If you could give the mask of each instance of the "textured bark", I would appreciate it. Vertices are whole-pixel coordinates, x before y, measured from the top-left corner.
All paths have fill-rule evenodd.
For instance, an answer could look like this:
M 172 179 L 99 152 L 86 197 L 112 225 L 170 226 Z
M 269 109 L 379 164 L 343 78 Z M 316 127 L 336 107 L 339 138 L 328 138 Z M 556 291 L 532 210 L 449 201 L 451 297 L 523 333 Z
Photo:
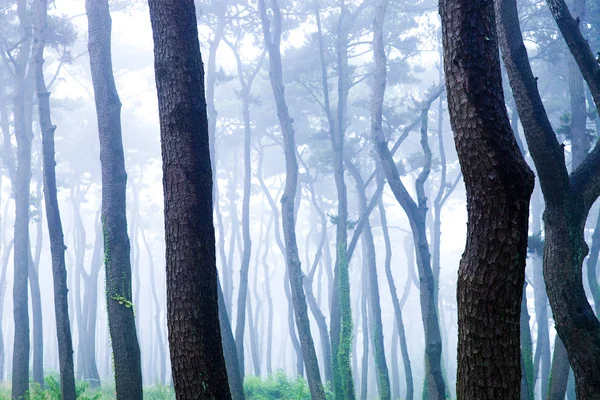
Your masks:
M 13 313 L 14 325 L 13 359 L 12 364 L 12 399 L 18 399 L 25 398 L 29 389 L 29 358 L 30 350 L 28 300 L 28 275 L 30 251 L 29 224 L 29 211 L 31 168 L 31 147 L 32 139 L 31 132 L 27 128 L 26 103 L 27 88 L 26 75 L 30 55 L 31 37 L 28 31 L 30 24 L 28 14 L 27 4 L 25 0 L 18 0 L 17 5 L 21 43 L 14 65 L 15 84 L 13 110 L 14 128 L 17 145 L 17 155 L 16 178 L 13 182 L 14 186 L 13 190 L 15 202 L 14 249 Z
M 550 124 L 533 75 L 519 26 L 516 4 L 514 0 L 496 0 L 499 13 L 499 29 L 504 60 L 531 155 L 534 161 L 546 203 L 544 215 L 545 229 L 544 264 L 544 276 L 558 334 L 565 346 L 575 374 L 577 397 L 584 399 L 600 399 L 600 325 L 587 299 L 582 280 L 582 263 L 588 251 L 584 235 L 584 227 L 590 208 L 600 194 L 600 148 L 596 145 L 569 177 L 566 166 L 563 151 Z M 563 1 L 547 1 L 592 93 L 600 94 L 590 73 L 600 79 L 599 66 L 595 61 L 573 18 L 569 14 Z M 594 97 L 597 108 L 600 98 Z
M 218 294 L 218 278 L 216 266 L 214 229 L 213 224 L 212 177 L 206 104 L 204 94 L 204 74 L 199 46 L 195 7 L 192 0 L 151 1 L 149 4 L 154 43 L 155 73 L 158 96 L 163 164 L 163 184 L 165 204 L 165 220 L 167 287 L 167 318 L 173 380 L 177 399 L 231 399 L 223 350 L 219 317 Z
M 444 51 L 444 66 L 450 116 L 457 150 L 466 187 L 468 219 L 467 230 L 467 244 L 460 263 L 457 290 L 459 335 L 458 348 L 457 399 L 520 399 L 521 384 L 520 315 L 524 279 L 528 232 L 529 202 L 534 186 L 533 174 L 525 162 L 514 137 L 504 102 L 493 1 L 441 0 L 440 5 Z
M 281 198 L 281 212 L 286 254 L 286 261 L 294 308 L 294 313 L 310 390 L 313 400 L 325 399 L 325 394 L 321 381 L 318 362 L 310 329 L 310 325 L 302 280 L 303 275 L 298 253 L 295 228 L 295 205 L 297 200 L 298 172 L 297 152 L 293 122 L 288 110 L 285 98 L 280 48 L 282 20 L 278 0 L 272 0 L 271 7 L 273 14 L 273 29 L 270 28 L 265 1 L 259 0 L 259 6 L 265 45 L 268 51 L 270 64 L 269 74 L 283 138 L 286 164 L 286 177 L 284 193 Z
M 373 356 L 375 365 L 378 390 L 380 399 L 391 399 L 390 382 L 388 369 L 385 354 L 381 309 L 377 271 L 375 244 L 370 222 L 367 221 L 362 237 L 365 249 L 363 268 L 366 268 L 367 272 L 368 291 L 367 292 L 369 308 L 370 332 L 370 338 L 373 345 Z M 355 180 L 359 203 L 359 208 L 361 213 L 367 213 L 367 200 L 365 183 L 360 173 L 360 169 L 347 158 L 345 163 L 350 173 Z
M 142 399 L 142 379 L 140 351 L 136 329 L 132 297 L 130 246 L 127 230 L 126 205 L 126 195 L 127 175 L 125 170 L 120 117 L 121 106 L 113 75 L 111 49 L 111 19 L 107 0 L 86 0 L 86 11 L 88 18 L 88 47 L 98 123 L 102 177 L 102 216 L 106 277 L 106 296 L 111 342 L 113 352 L 117 398 L 131 400 Z

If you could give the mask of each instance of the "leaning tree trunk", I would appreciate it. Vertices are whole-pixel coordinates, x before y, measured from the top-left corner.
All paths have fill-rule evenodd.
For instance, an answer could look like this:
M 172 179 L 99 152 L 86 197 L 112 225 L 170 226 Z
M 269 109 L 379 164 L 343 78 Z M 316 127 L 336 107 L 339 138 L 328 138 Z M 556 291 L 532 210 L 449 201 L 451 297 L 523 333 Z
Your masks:
M 384 97 L 386 82 L 386 57 L 384 44 L 383 25 L 388 4 L 388 0 L 378 0 L 373 27 L 374 34 L 373 45 L 375 62 L 373 96 L 371 110 L 371 129 L 377 153 L 388 182 L 395 197 L 405 212 L 409 220 L 414 239 L 420 283 L 420 303 L 425 336 L 426 377 L 424 381 L 431 399 L 442 399 L 446 397 L 446 387 L 441 366 L 442 350 L 442 342 L 434 293 L 435 289 L 426 229 L 427 201 L 425 194 L 424 184 L 430 172 L 431 154 L 427 140 L 427 130 L 422 128 L 421 137 L 421 142 L 426 158 L 426 163 L 416 181 L 417 201 L 413 199 L 400 179 L 396 165 L 384 135 L 382 126 Z M 421 113 L 421 118 L 427 118 L 427 112 L 430 105 L 426 103 Z
M 117 398 L 131 400 L 142 399 L 142 377 L 140 351 L 136 329 L 132 295 L 130 244 L 127 230 L 126 207 L 126 195 L 127 175 L 125 169 L 120 117 L 121 105 L 113 76 L 111 54 L 111 19 L 107 0 L 86 0 L 86 10 L 88 18 L 88 46 L 98 122 L 102 179 L 102 219 L 106 276 L 106 297 L 111 343 L 113 351 L 116 389 Z
M 288 110 L 285 98 L 280 48 L 282 18 L 279 5 L 277 0 L 272 0 L 273 24 L 273 32 L 270 28 L 264 0 L 259 0 L 259 6 L 265 44 L 269 54 L 270 64 L 269 74 L 283 136 L 286 165 L 286 180 L 284 192 L 281 199 L 282 208 L 281 212 L 285 246 L 286 250 L 286 261 L 294 308 L 294 313 L 310 390 L 312 398 L 318 400 L 326 398 L 321 381 L 318 362 L 310 328 L 310 324 L 302 281 L 303 275 L 297 245 L 295 227 L 295 205 L 297 200 L 298 170 L 297 152 L 293 122 Z
M 595 316 L 586 296 L 582 278 L 582 266 L 587 250 L 584 233 L 585 223 L 591 207 L 600 194 L 600 147 L 596 145 L 569 177 L 564 158 L 564 152 L 555 135 L 537 89 L 537 80 L 533 75 L 520 29 L 516 0 L 498 0 L 496 5 L 500 18 L 499 29 L 504 60 L 531 155 L 534 161 L 545 200 L 544 277 L 558 335 L 564 343 L 575 375 L 577 396 L 586 399 L 600 399 L 600 323 Z M 578 26 L 579 20 L 572 17 L 564 0 L 548 0 L 550 8 L 565 40 L 579 67 L 592 95 L 596 108 L 600 110 L 600 68 Z
M 493 0 L 474 2 L 467 0 L 441 0 L 440 5 L 444 51 L 444 66 L 451 123 L 466 188 L 468 208 L 467 245 L 460 264 L 457 288 L 459 330 L 457 392 L 457 399 L 520 399 L 521 386 L 520 315 L 525 269 L 528 233 L 529 202 L 534 184 L 534 177 L 523 158 L 514 137 L 504 102 Z
M 167 281 L 167 318 L 173 378 L 177 399 L 231 399 L 231 394 L 228 382 L 219 322 L 218 289 L 215 249 L 215 236 L 213 223 L 212 176 L 206 103 L 204 95 L 204 74 L 198 38 L 195 4 L 192 0 L 150 0 L 149 5 L 154 44 L 154 60 L 160 119 L 164 179 L 166 259 Z

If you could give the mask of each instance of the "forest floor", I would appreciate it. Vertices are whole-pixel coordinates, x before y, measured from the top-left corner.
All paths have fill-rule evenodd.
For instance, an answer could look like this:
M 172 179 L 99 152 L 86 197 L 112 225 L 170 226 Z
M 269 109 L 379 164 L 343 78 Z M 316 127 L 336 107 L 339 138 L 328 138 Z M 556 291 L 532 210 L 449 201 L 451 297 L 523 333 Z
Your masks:
M 291 378 L 279 371 L 273 375 L 266 378 L 251 376 L 246 377 L 244 387 L 247 400 L 310 400 L 310 392 L 306 382 L 302 377 Z M 84 382 L 77 382 L 77 400 L 116 400 L 115 388 L 113 383 L 103 382 L 102 386 L 94 389 Z M 38 384 L 31 383 L 30 400 L 61 400 L 59 378 L 55 375 L 48 375 L 45 379 L 45 386 L 43 391 Z M 158 385 L 144 387 L 144 400 L 175 400 L 174 389 L 170 386 Z M 0 400 L 11 400 L 11 387 L 10 382 L 2 382 L 0 386 Z M 332 394 L 328 391 L 328 399 L 333 398 Z

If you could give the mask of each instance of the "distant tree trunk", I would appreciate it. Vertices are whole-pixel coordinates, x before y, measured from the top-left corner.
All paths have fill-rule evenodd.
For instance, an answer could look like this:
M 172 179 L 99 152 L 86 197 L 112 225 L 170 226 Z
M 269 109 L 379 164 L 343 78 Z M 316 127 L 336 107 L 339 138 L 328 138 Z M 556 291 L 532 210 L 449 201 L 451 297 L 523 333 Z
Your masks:
M 0 314 L 4 317 L 4 303 L 6 292 L 6 280 L 7 270 L 10 254 L 13 248 L 14 240 L 12 240 L 4 247 L 4 251 L 2 257 L 2 271 L 0 274 Z M 0 322 L 0 380 L 5 380 L 5 375 L 5 345 L 2 325 Z
M 534 379 L 540 378 L 540 393 L 542 399 L 547 399 L 547 393 L 551 363 L 550 343 L 548 323 L 548 302 L 543 274 L 543 246 L 541 242 L 541 229 L 542 203 L 539 192 L 534 191 L 532 198 L 532 222 L 531 229 L 534 238 L 539 238 L 538 242 L 534 245 L 530 245 L 528 250 L 531 256 L 533 271 L 533 282 L 535 309 L 535 313 L 537 324 L 537 335 L 534 360 Z
M 533 373 L 532 341 L 529 323 L 530 318 L 527 305 L 526 288 L 526 283 L 524 284 L 522 296 L 520 318 L 520 331 L 521 353 L 521 369 L 522 373 L 521 384 L 521 400 L 534 400 L 535 379 Z
M 322 258 L 323 250 L 328 247 L 327 238 L 327 218 L 319 204 L 316 197 L 313 182 L 309 181 L 308 185 L 311 196 L 311 201 L 313 208 L 319 216 L 321 235 L 312 264 L 308 274 L 303 281 L 308 303 L 316 323 L 319 330 L 321 346 L 322 347 L 324 376 L 326 382 L 332 383 L 331 355 L 331 348 L 326 318 L 322 311 L 318 301 L 314 294 L 313 286 L 315 274 L 318 266 Z M 308 170 L 307 165 L 302 162 L 306 172 Z M 307 254 L 307 263 L 309 262 Z
M 29 290 L 31 299 L 33 341 L 32 345 L 33 349 L 33 381 L 39 385 L 41 389 L 44 389 L 44 348 L 43 319 L 42 300 L 39 279 L 39 269 L 43 239 L 43 232 L 42 228 L 44 215 L 41 203 L 42 201 L 42 158 L 38 157 L 39 162 L 34 171 L 34 175 L 36 183 L 35 196 L 33 204 L 38 213 L 38 217 L 36 223 L 36 233 L 35 254 L 32 253 L 32 249 L 30 245 L 29 255 L 30 259 L 28 277 L 30 288 Z M 27 126 L 30 131 L 30 136 L 33 137 L 33 93 L 29 93 L 32 89 L 29 76 L 34 79 L 33 73 L 30 71 L 27 78 L 28 84 L 28 91 L 26 104 L 27 120 Z
M 162 327 L 161 308 L 157 292 L 153 253 L 149 243 L 146 237 L 145 231 L 141 228 L 141 236 L 147 253 L 150 279 L 154 310 L 154 324 L 156 343 L 153 347 L 154 348 L 158 347 L 159 356 L 158 361 L 159 366 L 158 383 L 164 385 L 166 381 L 166 353 L 163 338 Z
M 102 175 L 102 219 L 106 276 L 106 298 L 112 349 L 114 358 L 115 378 L 117 398 L 131 400 L 142 399 L 142 377 L 140 351 L 136 329 L 132 297 L 130 246 L 127 229 L 126 208 L 126 195 L 127 175 L 125 170 L 120 117 L 121 106 L 113 75 L 111 53 L 111 19 L 107 0 L 86 0 L 86 11 L 88 18 L 88 44 L 91 71 L 98 121 Z
M 219 325 L 220 325 L 222 336 L 222 344 L 228 379 L 231 395 L 233 400 L 244 400 L 245 396 L 243 388 L 243 380 L 240 374 L 240 370 L 238 364 L 236 345 L 225 303 L 225 297 L 224 297 L 220 282 L 218 282 L 218 289 Z
M 243 65 L 237 50 L 232 48 L 237 61 L 238 76 L 241 87 L 242 113 L 244 128 L 244 177 L 242 209 L 242 231 L 243 249 L 241 265 L 237 307 L 237 316 L 235 337 L 238 354 L 238 362 L 241 367 L 242 379 L 244 375 L 244 340 L 245 320 L 246 300 L 248 289 L 248 277 L 250 264 L 252 244 L 250 234 L 250 205 L 252 172 L 251 167 L 252 161 L 251 157 L 252 133 L 250 115 L 250 99 L 252 84 L 262 62 L 259 63 L 249 78 L 244 77 Z
M 308 382 L 312 398 L 316 400 L 325 399 L 325 395 L 321 380 L 318 362 L 310 329 L 310 324 L 302 281 L 303 275 L 298 253 L 295 228 L 295 205 L 297 200 L 298 170 L 297 151 L 292 117 L 290 117 L 285 98 L 280 48 L 282 21 L 278 1 L 272 0 L 271 7 L 273 14 L 273 31 L 269 26 L 265 1 L 259 0 L 259 6 L 265 45 L 268 51 L 270 62 L 269 73 L 281 129 L 283 133 L 284 149 L 286 164 L 286 180 L 284 192 L 281 198 L 281 212 L 286 254 L 286 263 L 292 295 L 296 324 L 301 344 L 304 363 L 306 369 Z
M 373 356 L 375 365 L 379 395 L 380 399 L 391 399 L 389 374 L 386 361 L 383 334 L 383 326 L 382 322 L 376 259 L 375 246 L 370 223 L 368 219 L 363 230 L 362 238 L 365 250 L 363 268 L 367 269 L 367 274 L 368 289 L 367 294 L 369 307 L 370 335 L 373 346 Z M 365 215 L 368 211 L 365 182 L 360 173 L 360 169 L 347 157 L 344 163 L 355 180 L 360 212 Z
M 368 392 L 369 349 L 369 323 L 367 294 L 368 290 L 368 277 L 366 268 L 363 268 L 362 277 L 361 306 L 362 326 L 363 346 L 361 366 L 361 377 L 360 384 L 361 382 L 360 396 L 361 400 L 367 400 Z
M 294 315 L 289 283 L 288 268 L 285 269 L 284 284 L 284 291 L 288 305 L 287 324 L 290 339 L 292 342 L 296 358 L 296 372 L 300 377 L 303 373 L 303 363 L 301 346 L 297 336 L 293 321 Z M 275 227 L 275 237 L 277 245 L 283 257 L 286 258 L 286 250 L 281 237 L 279 212 L 274 200 L 264 182 L 262 175 L 263 152 L 259 150 L 258 171 L 257 176 L 258 180 L 271 208 Z
M 195 6 L 192 0 L 172 0 L 164 1 L 150 0 L 149 4 L 154 44 L 156 82 L 158 95 L 164 179 L 167 292 L 167 310 L 173 379 L 177 399 L 231 399 L 221 337 L 218 300 L 218 276 L 216 266 L 213 219 L 212 182 L 207 114 L 204 92 L 204 75 L 198 38 Z
M 31 170 L 31 146 L 32 140 L 31 133 L 27 126 L 26 103 L 27 90 L 26 74 L 30 56 L 31 36 L 28 30 L 30 25 L 29 18 L 29 12 L 26 0 L 17 0 L 17 9 L 21 39 L 19 51 L 14 64 L 15 83 L 13 108 L 14 130 L 17 143 L 17 155 L 16 178 L 13 182 L 15 205 L 14 244 L 13 314 L 14 322 L 14 332 L 12 372 L 12 399 L 26 398 L 29 388 L 29 364 L 30 344 L 28 288 L 28 272 L 30 260 L 30 250 L 29 227 L 30 215 L 29 211 Z
M 394 326 L 397 333 L 392 340 L 395 342 L 397 338 L 400 343 L 406 382 L 406 400 L 412 400 L 414 394 L 412 370 L 406 339 L 405 329 L 403 321 L 402 309 L 408 298 L 411 283 L 410 274 L 407 274 L 407 281 L 404 293 L 399 301 L 391 269 L 392 250 L 385 209 L 382 199 L 379 199 L 379 211 L 386 252 L 385 259 L 385 268 L 387 280 L 392 299 L 392 303 L 394 310 L 395 323 Z M 392 397 L 395 399 L 399 398 L 399 392 Z M 412 268 L 411 264 L 406 266 Z M 412 254 L 412 247 L 409 252 Z
M 389 185 L 397 200 L 405 212 L 410 222 L 416 252 L 420 283 L 420 299 L 422 318 L 425 333 L 426 375 L 425 383 L 431 399 L 442 399 L 446 397 L 446 386 L 444 380 L 441 363 L 442 353 L 442 341 L 437 312 L 437 307 L 434 296 L 435 288 L 426 229 L 427 199 L 425 195 L 424 184 L 430 172 L 431 154 L 427 140 L 427 131 L 422 128 L 421 137 L 421 142 L 427 161 L 416 181 L 417 201 L 412 198 L 401 181 L 394 161 L 382 128 L 382 120 L 384 96 L 386 83 L 386 57 L 383 39 L 383 24 L 388 4 L 388 0 L 378 0 L 373 27 L 374 35 L 373 43 L 375 62 L 373 94 L 371 113 L 371 125 L 372 135 L 378 155 Z M 425 105 L 421 113 L 421 119 L 426 118 L 429 105 Z
M 547 400 L 563 400 L 565 399 L 568 377 L 570 368 L 569 363 L 560 362 L 559 360 L 564 359 L 568 360 L 567 352 L 560 338 L 557 336 L 555 341 L 552 362 L 552 367 L 550 373 L 550 378 L 548 384 L 548 389 Z
M 456 146 L 466 187 L 468 208 L 467 244 L 461 260 L 457 287 L 459 329 L 457 391 L 457 399 L 520 399 L 521 386 L 520 315 L 522 301 L 528 233 L 529 202 L 534 184 L 534 177 L 522 156 L 511 129 L 503 94 L 493 0 L 474 2 L 466 0 L 441 0 L 440 5 L 444 50 L 444 65 L 449 108 Z

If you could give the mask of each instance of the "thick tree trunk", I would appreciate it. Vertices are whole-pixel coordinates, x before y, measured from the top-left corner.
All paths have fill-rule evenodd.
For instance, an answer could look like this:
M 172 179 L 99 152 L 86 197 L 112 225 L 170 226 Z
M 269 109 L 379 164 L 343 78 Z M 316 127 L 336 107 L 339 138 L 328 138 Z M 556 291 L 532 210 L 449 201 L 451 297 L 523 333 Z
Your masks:
M 524 281 L 528 231 L 529 203 L 534 184 L 534 177 L 524 160 L 514 137 L 504 102 L 493 0 L 474 2 L 466 0 L 441 0 L 440 5 L 444 50 L 444 64 L 449 108 L 456 146 L 466 187 L 468 218 L 466 248 L 460 263 L 457 292 L 459 329 L 457 391 L 457 399 L 520 399 L 521 386 L 520 314 Z
M 537 89 L 537 81 L 531 69 L 519 25 L 517 8 L 515 0 L 498 0 L 496 5 L 499 12 L 499 29 L 504 59 L 530 151 L 536 167 L 546 204 L 544 215 L 545 227 L 544 266 L 544 276 L 557 331 L 565 346 L 575 374 L 577 395 L 581 399 L 600 399 L 600 325 L 587 299 L 582 280 L 582 265 L 587 252 L 584 234 L 585 223 L 591 206 L 600 194 L 600 181 L 597 176 L 600 169 L 600 147 L 596 147 L 569 176 L 566 168 L 563 149 L 556 138 Z M 564 2 L 559 0 L 548 0 L 550 8 L 567 43 L 590 89 L 597 108 L 600 104 L 600 66 L 596 63 L 589 47 Z
M 297 152 L 294 130 L 285 99 L 280 49 L 281 31 L 282 20 L 278 0 L 272 0 L 273 22 L 273 33 L 270 28 L 264 0 L 259 0 L 259 7 L 263 30 L 265 45 L 268 51 L 270 62 L 269 74 L 284 142 L 284 150 L 286 162 L 286 180 L 284 192 L 281 199 L 281 212 L 286 254 L 286 261 L 293 301 L 295 318 L 302 349 L 303 358 L 306 369 L 308 382 L 312 398 L 316 400 L 325 399 L 325 394 L 321 381 L 318 363 L 311 333 L 302 280 L 303 275 L 298 253 L 295 228 L 295 205 L 297 200 L 298 172 Z
M 362 325 L 362 335 L 363 339 L 362 343 L 363 347 L 362 351 L 360 389 L 360 400 L 367 400 L 368 392 L 369 353 L 369 346 L 370 342 L 369 337 L 369 323 L 367 294 L 368 290 L 368 279 L 366 269 L 364 267 L 362 275 L 361 307 Z
M 86 0 L 86 11 L 88 18 L 88 46 L 92 79 L 95 98 L 100 146 L 100 157 L 102 172 L 102 219 L 106 276 L 106 296 L 111 342 L 113 352 L 117 398 L 131 400 L 142 399 L 142 377 L 140 351 L 136 329 L 132 297 L 130 246 L 127 229 L 126 208 L 126 195 L 127 175 L 125 169 L 120 116 L 121 106 L 113 75 L 111 53 L 111 19 L 107 0 Z
M 232 399 L 228 382 L 221 335 L 218 300 L 218 276 L 216 266 L 213 218 L 212 182 L 207 114 L 204 92 L 204 75 L 198 38 L 195 6 L 192 0 L 174 0 L 164 1 L 150 0 L 149 4 L 154 44 L 155 70 L 159 107 L 164 180 L 167 293 L 167 317 L 173 381 L 178 400 L 195 399 Z

